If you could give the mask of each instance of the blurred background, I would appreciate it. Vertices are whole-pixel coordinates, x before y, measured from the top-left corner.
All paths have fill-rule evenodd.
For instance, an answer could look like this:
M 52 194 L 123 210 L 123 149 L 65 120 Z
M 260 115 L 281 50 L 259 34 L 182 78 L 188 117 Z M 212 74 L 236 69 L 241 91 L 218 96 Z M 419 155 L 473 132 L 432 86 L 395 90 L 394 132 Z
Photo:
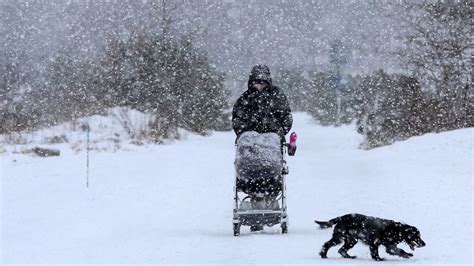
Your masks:
M 472 87 L 472 1 L 314 1 L 227 0 L 223 1 L 181 1 L 175 0 L 131 1 L 17 1 L 1 0 L 0 5 L 0 134 L 30 131 L 97 114 L 105 114 L 111 108 L 124 107 L 133 109 L 154 117 L 147 123 L 149 139 L 158 143 L 161 139 L 178 137 L 179 127 L 202 135 L 214 130 L 230 130 L 230 112 L 235 99 L 246 89 L 249 72 L 254 64 L 265 64 L 270 67 L 275 85 L 281 87 L 290 100 L 293 111 L 307 112 L 322 125 L 331 126 L 354 123 L 357 131 L 364 135 L 368 148 L 384 145 L 416 135 L 473 126 L 474 94 Z

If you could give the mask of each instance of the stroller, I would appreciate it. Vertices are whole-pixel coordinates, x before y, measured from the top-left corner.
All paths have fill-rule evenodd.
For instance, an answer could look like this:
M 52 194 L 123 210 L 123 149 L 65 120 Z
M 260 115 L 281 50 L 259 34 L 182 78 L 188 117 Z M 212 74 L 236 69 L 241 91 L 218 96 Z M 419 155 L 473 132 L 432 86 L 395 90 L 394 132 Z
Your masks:
M 287 151 L 287 145 L 281 143 L 280 137 L 274 133 L 265 133 L 261 134 L 251 131 L 242 134 L 237 141 L 236 148 L 236 158 L 234 163 L 236 176 L 234 188 L 234 199 L 235 203 L 233 211 L 233 226 L 234 236 L 239 236 L 241 225 L 251 226 L 251 231 L 260 230 L 265 226 L 273 226 L 277 224 L 281 225 L 281 232 L 285 235 L 288 231 L 288 219 L 286 201 L 286 196 L 285 177 L 289 173 L 285 158 Z

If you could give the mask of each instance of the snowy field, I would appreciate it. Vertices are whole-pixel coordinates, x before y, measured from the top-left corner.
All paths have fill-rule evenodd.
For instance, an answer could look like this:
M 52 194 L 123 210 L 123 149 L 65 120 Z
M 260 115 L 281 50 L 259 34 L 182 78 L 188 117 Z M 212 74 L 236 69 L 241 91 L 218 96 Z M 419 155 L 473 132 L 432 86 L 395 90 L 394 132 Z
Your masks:
M 215 133 L 208 137 L 190 136 L 185 140 L 166 145 L 141 146 L 127 151 L 91 153 L 90 188 L 86 188 L 86 156 L 84 152 L 76 154 L 64 147 L 61 157 L 43 159 L 28 155 L 8 154 L 1 155 L 1 264 L 140 264 L 240 264 L 375 265 L 446 265 L 461 264 L 472 265 L 473 235 L 472 215 L 473 211 L 473 128 L 412 138 L 407 141 L 369 151 L 357 149 L 362 138 L 349 126 L 334 128 L 317 126 L 306 114 L 296 114 L 294 128 L 298 135 L 298 150 L 296 156 L 289 158 L 290 174 L 287 182 L 289 220 L 289 234 L 282 235 L 278 227 L 267 228 L 262 232 L 250 233 L 248 227 L 243 227 L 241 236 L 235 238 L 232 233 L 234 133 Z M 351 261 L 340 258 L 336 248 L 330 249 L 327 261 L 317 255 L 323 243 L 329 239 L 332 231 L 318 229 L 313 219 L 325 220 L 353 212 L 401 221 L 418 227 L 427 246 L 414 252 L 415 256 L 409 260 L 387 255 L 381 247 L 380 254 L 388 261 L 376 262 L 371 260 L 368 247 L 358 244 L 349 252 L 359 258 Z M 408 246 L 399 245 L 408 251 Z

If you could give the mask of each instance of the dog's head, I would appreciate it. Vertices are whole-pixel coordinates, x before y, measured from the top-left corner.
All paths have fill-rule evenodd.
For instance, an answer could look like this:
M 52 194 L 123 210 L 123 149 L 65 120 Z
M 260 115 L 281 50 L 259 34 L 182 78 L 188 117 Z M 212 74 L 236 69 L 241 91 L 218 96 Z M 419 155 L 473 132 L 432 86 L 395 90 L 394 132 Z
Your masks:
M 402 232 L 402 235 L 403 239 L 409 246 L 412 250 L 415 250 L 415 248 L 420 248 L 425 246 L 427 244 L 421 239 L 421 235 L 420 232 L 416 227 L 408 225 L 404 225 Z

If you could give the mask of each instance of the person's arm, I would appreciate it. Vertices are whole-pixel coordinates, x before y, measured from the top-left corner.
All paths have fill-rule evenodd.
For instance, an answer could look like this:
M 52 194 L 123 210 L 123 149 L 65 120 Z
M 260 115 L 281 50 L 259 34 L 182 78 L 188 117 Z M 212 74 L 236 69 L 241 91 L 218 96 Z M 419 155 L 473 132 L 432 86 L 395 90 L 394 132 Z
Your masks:
M 287 98 L 281 90 L 278 96 L 279 106 L 279 112 L 278 117 L 279 123 L 282 128 L 281 128 L 283 136 L 287 134 L 291 129 L 293 122 L 292 114 L 291 113 L 291 109 L 288 101 Z
M 242 97 L 240 97 L 236 102 L 233 108 L 232 117 L 232 126 L 234 131 L 237 136 L 237 137 L 248 129 L 249 125 L 248 126 L 249 120 L 249 115 L 247 112 L 243 103 Z

